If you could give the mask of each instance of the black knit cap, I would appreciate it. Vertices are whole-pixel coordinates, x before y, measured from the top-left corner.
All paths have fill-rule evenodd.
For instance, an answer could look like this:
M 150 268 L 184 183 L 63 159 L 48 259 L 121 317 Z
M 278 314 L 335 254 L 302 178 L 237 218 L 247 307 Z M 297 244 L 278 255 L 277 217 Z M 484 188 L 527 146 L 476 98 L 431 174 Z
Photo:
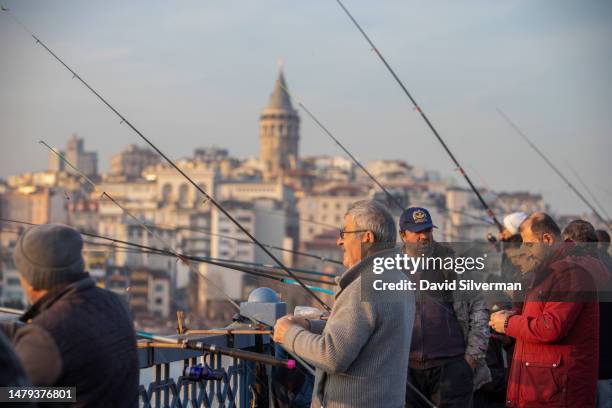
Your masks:
M 16 265 L 22 276 L 31 284 L 34 289 L 49 289 L 60 283 L 71 282 L 82 279 L 84 271 L 84 261 L 82 254 L 83 241 L 79 232 L 68 226 L 60 224 L 46 224 L 32 227 L 25 231 L 17 241 L 13 256 Z

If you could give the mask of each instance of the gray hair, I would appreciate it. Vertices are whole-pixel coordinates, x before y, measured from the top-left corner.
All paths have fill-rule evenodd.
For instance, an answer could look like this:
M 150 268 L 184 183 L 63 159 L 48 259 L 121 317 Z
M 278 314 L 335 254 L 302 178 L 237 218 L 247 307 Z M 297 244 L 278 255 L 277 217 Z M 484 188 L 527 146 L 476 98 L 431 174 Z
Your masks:
M 374 200 L 362 200 L 354 203 L 347 210 L 346 215 L 352 215 L 357 229 L 362 229 L 370 231 L 374 234 L 375 242 L 380 242 L 395 243 L 397 238 L 397 232 L 394 220 L 391 214 L 384 205 Z

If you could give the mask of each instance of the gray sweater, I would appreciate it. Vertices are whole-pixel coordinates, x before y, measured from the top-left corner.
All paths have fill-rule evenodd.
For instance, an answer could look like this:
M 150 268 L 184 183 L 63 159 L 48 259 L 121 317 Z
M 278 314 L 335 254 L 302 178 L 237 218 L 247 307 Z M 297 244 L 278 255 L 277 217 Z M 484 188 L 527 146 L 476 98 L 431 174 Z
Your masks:
M 404 406 L 409 352 L 415 310 L 414 293 L 407 291 L 404 301 L 387 302 L 381 301 L 361 302 L 361 273 L 372 273 L 372 257 L 383 255 L 379 253 L 363 260 L 337 279 L 339 288 L 332 311 L 325 325 L 318 321 L 311 321 L 311 332 L 297 325 L 291 327 L 285 337 L 285 347 L 316 367 L 316 373 L 312 407 L 334 408 L 339 407 L 386 407 L 391 408 Z M 385 271 L 385 281 L 398 281 L 406 277 L 401 271 Z

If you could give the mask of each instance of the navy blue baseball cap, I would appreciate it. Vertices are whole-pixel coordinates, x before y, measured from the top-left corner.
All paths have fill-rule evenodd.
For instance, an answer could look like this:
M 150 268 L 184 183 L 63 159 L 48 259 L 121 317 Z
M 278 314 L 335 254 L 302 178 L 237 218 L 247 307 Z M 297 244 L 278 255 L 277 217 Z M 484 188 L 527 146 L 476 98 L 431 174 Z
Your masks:
M 402 212 L 400 217 L 399 226 L 401 232 L 407 230 L 411 232 L 417 233 L 431 228 L 437 228 L 433 223 L 429 212 L 427 209 L 420 207 L 410 207 Z

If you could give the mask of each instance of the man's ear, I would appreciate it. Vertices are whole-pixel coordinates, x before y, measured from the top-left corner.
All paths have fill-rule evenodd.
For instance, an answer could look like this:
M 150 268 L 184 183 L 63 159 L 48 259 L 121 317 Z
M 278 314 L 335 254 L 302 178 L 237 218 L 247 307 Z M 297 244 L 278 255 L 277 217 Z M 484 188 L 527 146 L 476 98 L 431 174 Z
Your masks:
M 555 239 L 553 235 L 548 233 L 543 233 L 542 238 L 542 242 L 548 245 L 550 245 L 554 243 L 555 241 Z
M 363 233 L 361 240 L 362 243 L 373 243 L 375 242 L 375 238 L 373 232 L 368 230 Z

